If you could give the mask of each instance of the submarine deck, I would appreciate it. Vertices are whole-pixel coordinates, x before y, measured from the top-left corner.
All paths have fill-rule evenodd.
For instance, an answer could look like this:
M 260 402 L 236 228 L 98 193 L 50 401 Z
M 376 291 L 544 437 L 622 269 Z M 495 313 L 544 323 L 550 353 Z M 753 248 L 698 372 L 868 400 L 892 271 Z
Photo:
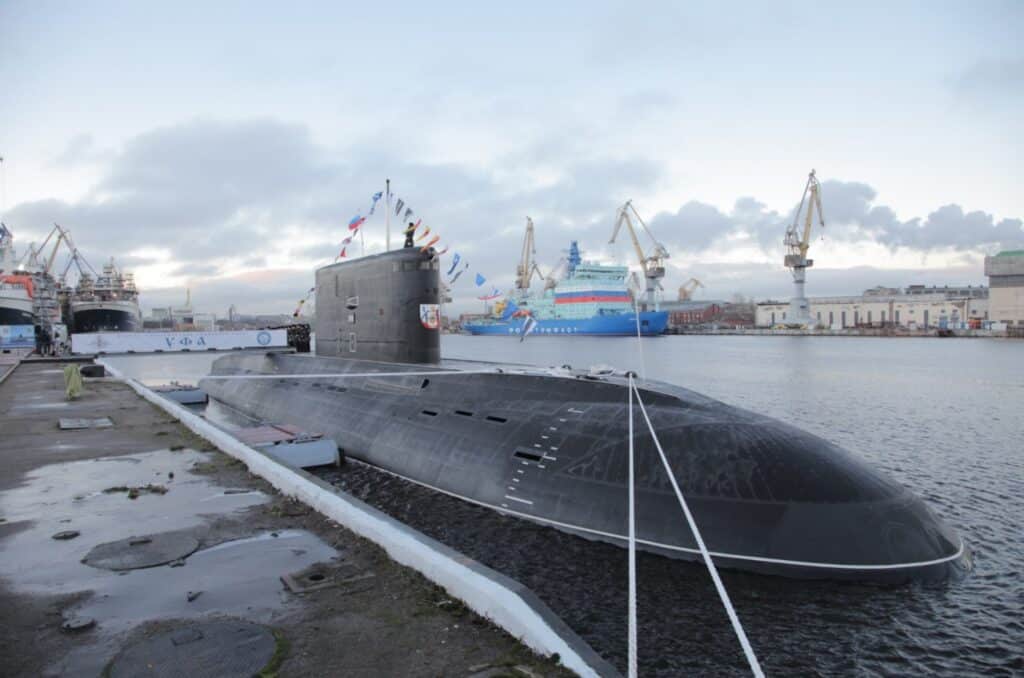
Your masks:
M 285 418 L 308 426 L 325 425 L 351 456 L 428 487 L 504 512 L 582 535 L 622 543 L 624 538 L 626 407 L 624 374 L 464 361 L 450 361 L 439 367 L 332 358 L 252 354 L 222 358 L 204 386 L 211 396 L 260 419 Z M 712 554 L 727 566 L 800 578 L 845 578 L 890 581 L 955 575 L 967 559 L 963 541 L 943 527 L 907 489 L 876 473 L 843 449 L 779 421 L 719 402 L 687 389 L 654 381 L 638 384 L 677 480 L 701 524 L 713 526 L 705 535 Z M 676 517 L 679 510 L 649 436 L 638 434 L 639 545 L 657 552 L 691 559 L 697 552 L 690 534 Z

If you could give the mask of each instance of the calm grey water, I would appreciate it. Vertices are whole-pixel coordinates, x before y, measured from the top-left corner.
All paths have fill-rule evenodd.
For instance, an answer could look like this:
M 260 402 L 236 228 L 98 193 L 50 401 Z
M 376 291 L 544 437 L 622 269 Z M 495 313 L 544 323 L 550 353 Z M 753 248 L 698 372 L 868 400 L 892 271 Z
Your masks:
M 941 585 L 888 588 L 851 584 L 809 583 L 732 573 L 723 577 L 754 646 L 768 674 L 831 675 L 1024 675 L 1024 342 L 999 340 L 802 337 L 681 336 L 644 339 L 641 352 L 636 339 L 530 337 L 525 343 L 502 337 L 445 336 L 445 357 L 581 367 L 602 363 L 632 369 L 792 423 L 842 445 L 893 476 L 928 501 L 936 513 L 960 531 L 974 553 L 975 568 L 964 580 Z M 330 480 L 418 528 L 530 586 L 583 637 L 615 665 L 625 668 L 626 552 L 496 514 L 351 464 L 346 470 L 324 473 Z M 742 675 L 746 664 L 703 567 L 645 554 L 640 560 L 640 666 L 644 675 Z M 151 382 L 196 378 L 208 369 L 210 355 L 116 358 L 117 365 Z

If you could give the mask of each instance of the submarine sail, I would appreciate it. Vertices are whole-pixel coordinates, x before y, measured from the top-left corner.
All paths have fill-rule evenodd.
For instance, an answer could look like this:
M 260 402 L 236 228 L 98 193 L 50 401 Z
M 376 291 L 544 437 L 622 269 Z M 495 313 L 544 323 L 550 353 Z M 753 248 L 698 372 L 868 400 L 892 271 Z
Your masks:
M 317 355 L 238 353 L 219 358 L 201 386 L 210 396 L 252 416 L 320 430 L 336 440 L 347 455 L 436 490 L 509 514 L 585 537 L 624 546 L 627 532 L 627 376 L 477 364 L 471 369 L 450 368 L 442 362 L 436 312 L 440 269 L 433 254 L 409 247 L 317 270 Z M 797 578 L 833 578 L 896 582 L 911 579 L 944 579 L 967 568 L 970 559 L 962 539 L 909 490 L 832 443 L 776 420 L 731 406 L 677 386 L 647 380 L 638 388 L 675 476 L 718 566 Z M 697 561 L 700 556 L 649 434 L 636 429 L 638 547 L 672 557 Z

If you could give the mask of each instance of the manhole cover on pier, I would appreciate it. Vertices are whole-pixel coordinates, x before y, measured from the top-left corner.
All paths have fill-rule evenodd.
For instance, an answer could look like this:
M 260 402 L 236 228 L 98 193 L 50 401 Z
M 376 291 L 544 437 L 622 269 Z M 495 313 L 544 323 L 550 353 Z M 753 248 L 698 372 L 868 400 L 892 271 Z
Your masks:
M 153 567 L 185 558 L 196 550 L 199 545 L 197 539 L 187 534 L 170 532 L 131 538 L 97 545 L 83 558 L 82 562 L 94 567 L 118 571 Z
M 158 633 L 128 646 L 113 660 L 107 673 L 112 678 L 144 676 L 151 678 L 177 678 L 184 675 L 193 678 L 224 678 L 231 677 L 248 678 L 258 675 L 273 659 L 276 649 L 276 640 L 272 632 L 265 627 L 243 621 L 219 620 L 195 623 Z

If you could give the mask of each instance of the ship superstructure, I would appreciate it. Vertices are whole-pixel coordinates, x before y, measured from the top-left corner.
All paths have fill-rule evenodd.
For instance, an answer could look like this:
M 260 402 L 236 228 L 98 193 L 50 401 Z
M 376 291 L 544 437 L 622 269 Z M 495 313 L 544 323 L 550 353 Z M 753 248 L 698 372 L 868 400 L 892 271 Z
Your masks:
M 138 303 L 138 293 L 132 273 L 123 273 L 111 259 L 96 277 L 85 271 L 81 271 L 78 282 L 69 300 L 69 310 L 72 333 L 80 333 L 106 331 L 138 331 L 142 328 L 141 315 Z
M 21 326 L 34 324 L 33 305 L 33 278 L 26 272 L 19 270 L 13 243 L 13 235 L 4 224 L 0 224 L 0 325 Z
M 496 304 L 493 311 L 495 317 L 466 325 L 466 329 L 474 334 L 520 335 L 527 317 L 532 316 L 536 323 L 532 333 L 545 335 L 632 335 L 638 332 L 644 335 L 662 334 L 667 324 L 668 314 L 659 310 L 640 311 L 638 327 L 635 302 L 628 283 L 630 273 L 628 266 L 606 265 L 596 262 L 583 260 L 577 241 L 571 241 L 563 278 L 548 277 L 549 282 L 541 292 L 521 290 Z

